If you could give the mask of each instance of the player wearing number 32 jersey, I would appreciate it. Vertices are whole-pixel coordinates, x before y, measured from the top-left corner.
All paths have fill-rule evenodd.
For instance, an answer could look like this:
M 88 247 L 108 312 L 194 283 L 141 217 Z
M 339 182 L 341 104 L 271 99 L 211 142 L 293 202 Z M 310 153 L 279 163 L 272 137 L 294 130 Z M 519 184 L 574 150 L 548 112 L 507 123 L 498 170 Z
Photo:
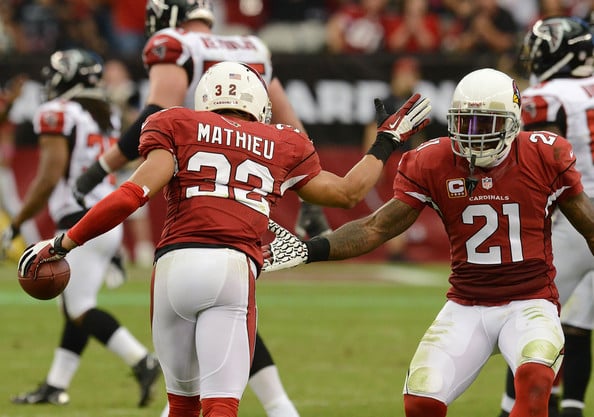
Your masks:
M 163 111 L 149 118 L 143 128 L 140 151 L 144 156 L 154 149 L 176 149 L 177 164 L 188 169 L 179 171 L 165 190 L 167 213 L 177 212 L 176 216 L 167 216 L 157 255 L 173 247 L 193 242 L 209 245 L 223 244 L 248 254 L 257 264 L 261 263 L 260 239 L 267 226 L 271 208 L 287 189 L 302 186 L 321 171 L 319 159 L 312 142 L 304 135 L 287 125 L 267 125 L 256 122 L 242 122 L 210 112 L 198 113 L 191 109 L 178 108 L 173 111 Z
M 399 144 L 428 123 L 427 115 L 431 108 L 428 100 L 415 95 L 396 113 L 387 115 L 381 102 L 376 103 L 378 123 L 378 138 L 368 153 L 343 178 L 322 169 L 313 145 L 307 136 L 291 126 L 264 124 L 269 117 L 270 103 L 265 82 L 253 68 L 243 63 L 224 62 L 211 66 L 196 87 L 196 111 L 176 106 L 149 116 L 142 129 L 139 151 L 146 159 L 128 180 L 94 207 L 64 235 L 35 245 L 21 257 L 20 266 L 22 275 L 41 262 L 51 262 L 66 255 L 69 250 L 114 227 L 162 189 L 167 201 L 167 212 L 160 241 L 157 246 L 152 293 L 152 327 L 155 349 L 162 366 L 167 389 L 170 417 L 182 417 L 198 415 L 236 417 L 240 399 L 248 381 L 256 334 L 255 280 L 262 264 L 261 239 L 267 229 L 270 210 L 289 189 L 313 203 L 349 208 L 363 198 L 380 177 L 384 163 Z

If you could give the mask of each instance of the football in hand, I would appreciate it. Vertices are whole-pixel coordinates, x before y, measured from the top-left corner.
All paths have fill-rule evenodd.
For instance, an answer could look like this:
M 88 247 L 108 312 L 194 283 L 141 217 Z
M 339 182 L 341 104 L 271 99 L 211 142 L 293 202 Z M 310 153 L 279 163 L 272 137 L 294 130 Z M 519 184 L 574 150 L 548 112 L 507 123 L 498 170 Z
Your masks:
M 68 263 L 65 258 L 55 261 L 40 264 L 37 270 L 37 275 L 35 276 L 34 271 L 30 269 L 27 276 L 18 276 L 19 282 L 24 291 L 34 298 L 42 300 L 46 300 L 54 298 L 62 293 L 69 281 L 70 277 L 70 268 Z

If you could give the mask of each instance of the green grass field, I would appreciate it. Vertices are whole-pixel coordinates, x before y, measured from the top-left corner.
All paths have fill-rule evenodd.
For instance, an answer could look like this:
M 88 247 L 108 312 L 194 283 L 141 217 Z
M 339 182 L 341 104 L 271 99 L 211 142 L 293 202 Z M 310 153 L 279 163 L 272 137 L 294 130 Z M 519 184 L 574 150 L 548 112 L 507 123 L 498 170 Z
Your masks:
M 444 302 L 448 270 L 445 266 L 418 267 L 399 265 L 336 262 L 302 266 L 291 270 L 262 275 L 258 282 L 259 328 L 277 363 L 286 389 L 303 417 L 314 416 L 339 417 L 403 416 L 401 391 L 407 366 L 421 336 Z M 82 417 L 159 416 L 165 401 L 163 379 L 160 380 L 156 398 L 148 408 L 136 408 L 138 391 L 130 370 L 116 357 L 95 341 L 91 341 L 69 392 L 72 402 L 65 407 L 47 406 L 15 406 L 8 401 L 12 395 L 35 387 L 46 375 L 61 329 L 62 319 L 55 301 L 38 301 L 26 296 L 17 283 L 14 264 L 1 264 L 0 269 L 0 356 L 2 360 L 0 391 L 0 417 L 50 417 L 55 416 Z M 150 271 L 130 266 L 130 279 L 122 288 L 102 291 L 100 305 L 114 313 L 132 332 L 149 345 L 148 294 Z M 450 407 L 448 416 L 497 416 L 504 381 L 505 367 L 501 356 L 494 356 L 473 386 Z M 240 417 L 265 416 L 261 406 L 248 387 L 240 406 Z

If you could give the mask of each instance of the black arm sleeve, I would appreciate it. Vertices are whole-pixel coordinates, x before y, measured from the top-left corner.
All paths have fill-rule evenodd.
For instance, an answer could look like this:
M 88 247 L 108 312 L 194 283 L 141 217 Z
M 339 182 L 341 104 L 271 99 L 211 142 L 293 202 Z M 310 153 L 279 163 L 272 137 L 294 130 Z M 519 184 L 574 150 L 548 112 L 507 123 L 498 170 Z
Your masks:
M 136 120 L 124 133 L 119 140 L 117 144 L 124 156 L 130 161 L 139 157 L 138 147 L 142 125 L 148 116 L 161 110 L 162 110 L 162 107 L 152 104 L 148 104 L 143 110 Z

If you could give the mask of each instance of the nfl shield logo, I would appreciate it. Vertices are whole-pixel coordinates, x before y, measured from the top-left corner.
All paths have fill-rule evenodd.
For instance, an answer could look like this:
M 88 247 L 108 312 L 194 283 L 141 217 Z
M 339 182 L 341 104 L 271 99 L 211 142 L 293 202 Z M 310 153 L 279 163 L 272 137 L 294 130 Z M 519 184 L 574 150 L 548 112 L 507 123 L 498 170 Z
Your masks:
M 482 179 L 482 188 L 486 190 L 487 190 L 491 189 L 493 185 L 493 181 L 491 177 L 486 177 Z

